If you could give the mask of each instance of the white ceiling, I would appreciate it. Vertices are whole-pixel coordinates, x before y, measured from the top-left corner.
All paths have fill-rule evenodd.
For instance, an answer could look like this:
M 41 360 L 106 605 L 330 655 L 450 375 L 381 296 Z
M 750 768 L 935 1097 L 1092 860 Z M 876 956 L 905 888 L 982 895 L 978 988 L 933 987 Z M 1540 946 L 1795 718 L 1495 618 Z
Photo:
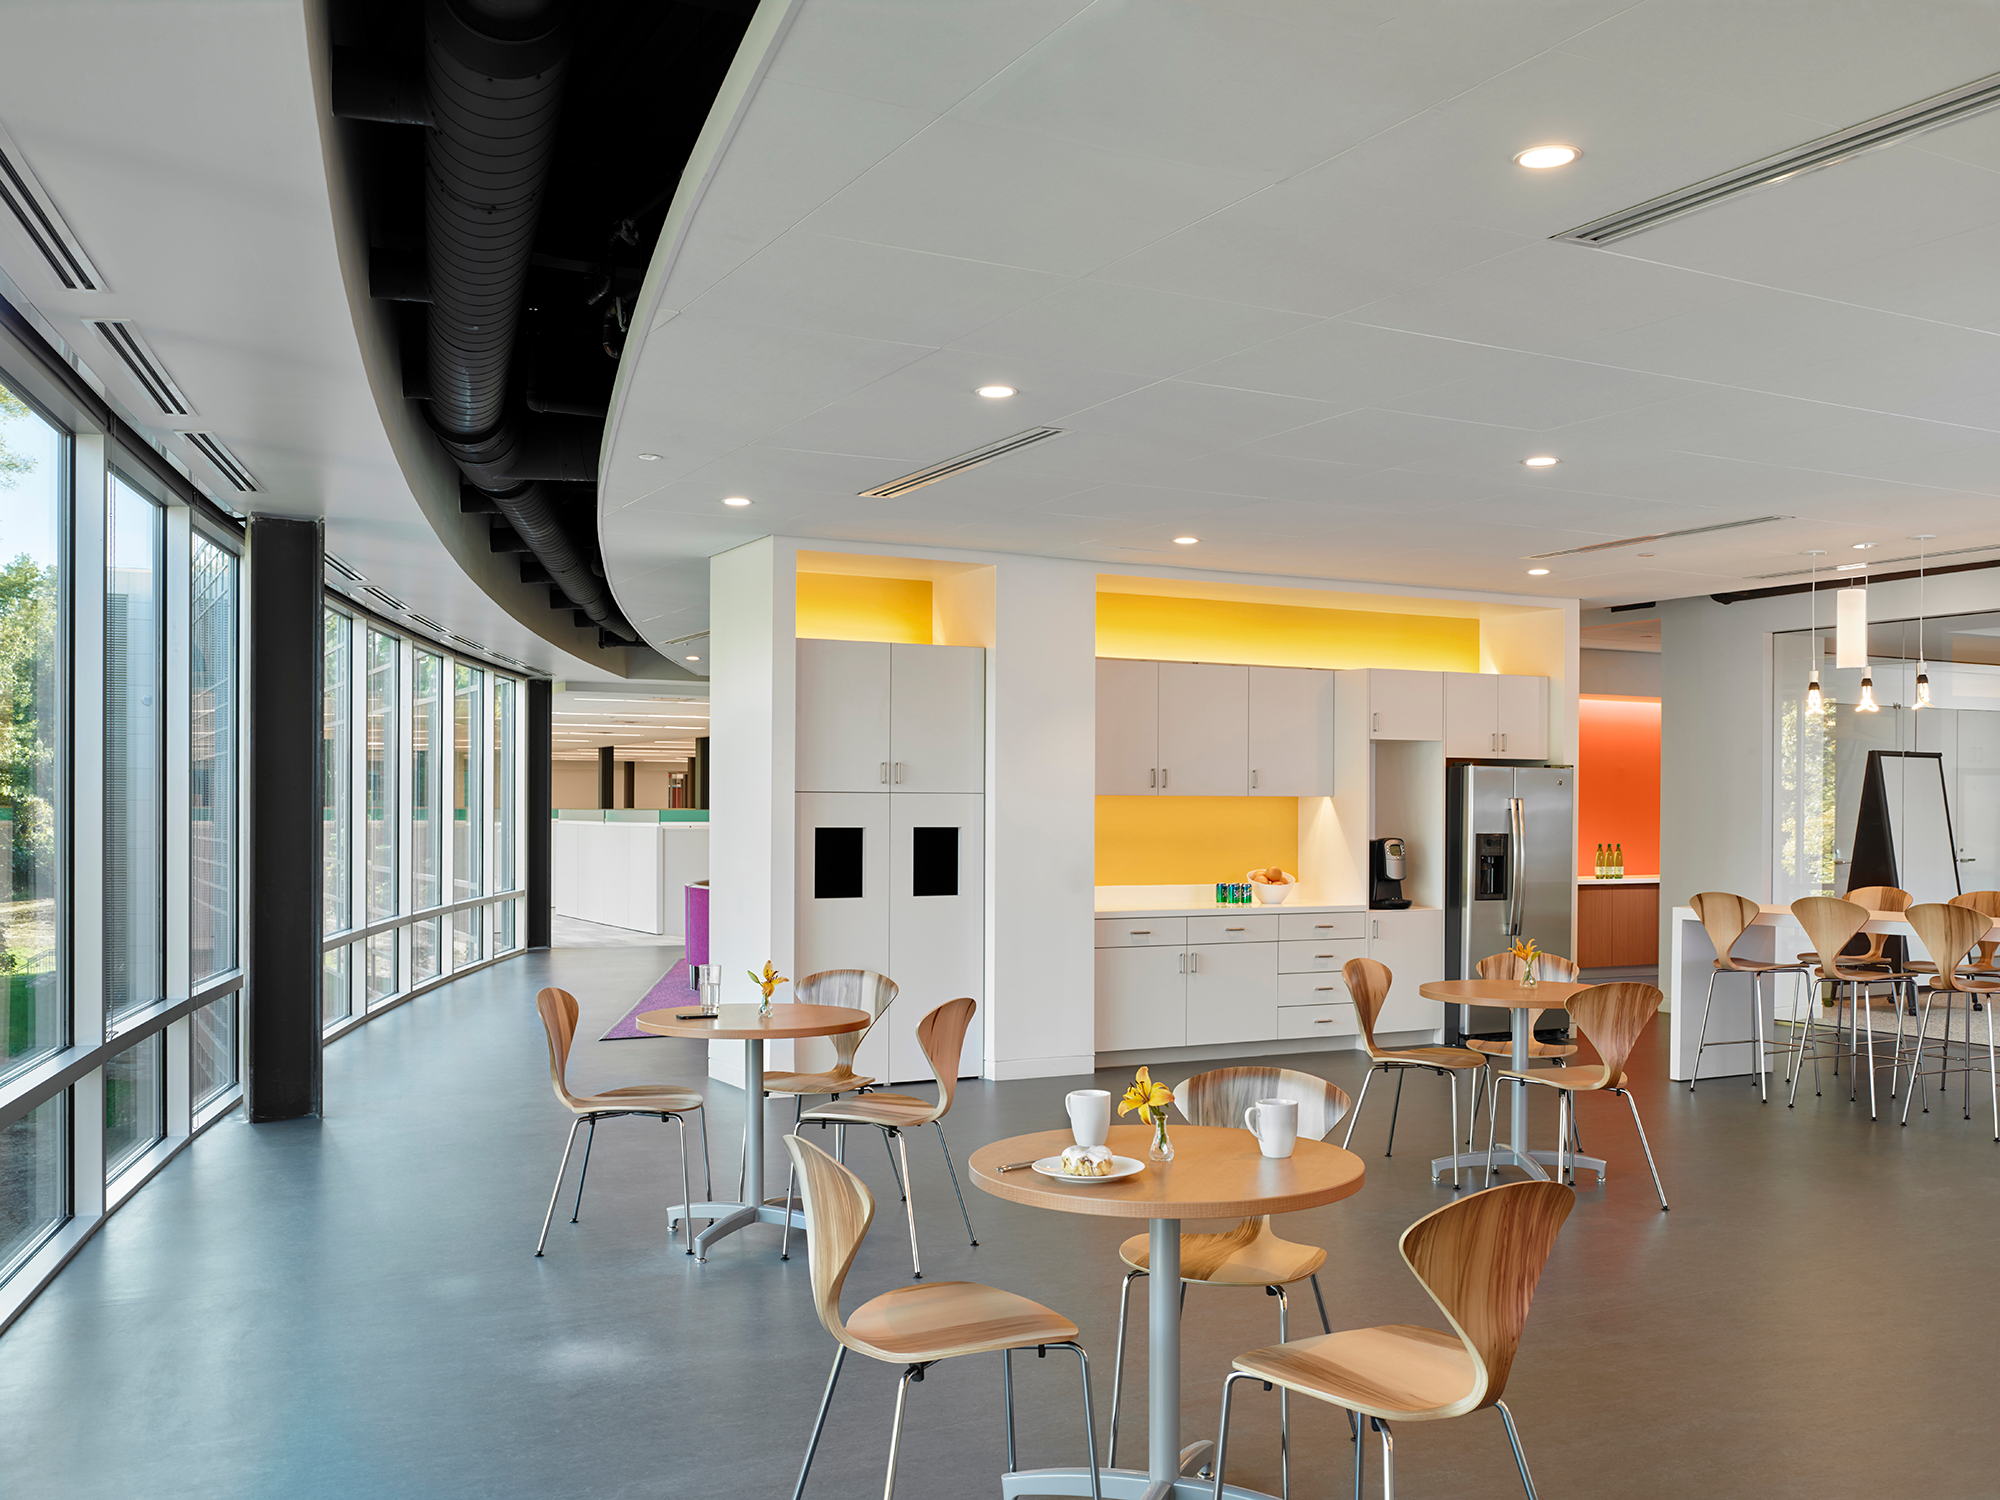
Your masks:
M 655 760 L 681 760 L 693 755 L 695 737 L 709 734 L 709 704 L 706 698 L 561 692 L 553 696 L 552 729 L 553 759 L 595 759 L 599 746 L 616 746 L 620 759 Z
M 665 240 L 629 350 L 604 471 L 602 537 L 621 604 L 657 644 L 706 624 L 707 556 L 765 533 L 1629 601 L 1707 593 L 1790 565 L 1802 549 L 1936 532 L 1935 548 L 1994 541 L 2000 455 L 2000 114 L 1977 118 L 1596 250 L 1549 239 L 1575 225 L 2000 69 L 2000 31 L 1982 5 L 1854 0 L 1448 3 L 1437 0 L 805 0 L 678 241 Z M 1040 423 L 1068 434 L 894 501 L 855 492 Z M 1527 578 L 1527 554 L 1771 513 L 1783 523 L 1551 562 L 1548 577 Z M 1571 168 L 1530 174 L 1510 156 L 1547 140 L 1584 148 Z M 991 381 L 1019 388 L 1005 403 L 972 394 Z M 1530 472 L 1518 460 L 1545 451 L 1563 462 Z

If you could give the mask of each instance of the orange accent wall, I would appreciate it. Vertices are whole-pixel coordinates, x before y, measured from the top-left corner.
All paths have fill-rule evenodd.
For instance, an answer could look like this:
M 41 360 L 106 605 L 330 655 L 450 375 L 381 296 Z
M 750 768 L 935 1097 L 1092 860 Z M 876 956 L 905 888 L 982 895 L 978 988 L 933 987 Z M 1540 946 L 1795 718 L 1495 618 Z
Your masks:
M 1658 699 L 1583 696 L 1579 701 L 1578 804 L 1578 875 L 1594 876 L 1598 843 L 1623 843 L 1624 870 L 1631 876 L 1659 874 L 1660 766 L 1661 705 Z

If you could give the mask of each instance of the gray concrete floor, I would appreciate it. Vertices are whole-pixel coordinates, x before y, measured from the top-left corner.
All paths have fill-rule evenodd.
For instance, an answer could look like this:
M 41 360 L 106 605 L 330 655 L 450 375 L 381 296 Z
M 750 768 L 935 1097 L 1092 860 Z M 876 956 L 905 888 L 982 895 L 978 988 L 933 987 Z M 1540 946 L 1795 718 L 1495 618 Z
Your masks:
M 775 1227 L 732 1237 L 702 1267 L 668 1242 L 663 1210 L 680 1186 L 672 1127 L 625 1121 L 601 1129 L 579 1225 L 560 1213 L 545 1260 L 530 1253 L 566 1129 L 548 1086 L 534 990 L 557 981 L 584 1000 L 583 1037 L 596 1036 L 658 975 L 656 953 L 619 948 L 534 954 L 470 977 L 366 1026 L 327 1053 L 327 1119 L 256 1127 L 226 1120 L 125 1207 L 0 1341 L 0 1493 L 12 1500 L 222 1498 L 788 1496 L 833 1348 L 813 1316 L 804 1257 L 779 1262 Z M 1904 1130 L 1848 1102 L 1844 1085 L 1789 1111 L 1736 1081 L 1639 1089 L 1674 1211 L 1659 1213 L 1628 1116 L 1615 1099 L 1584 1101 L 1585 1145 L 1613 1162 L 1606 1189 L 1588 1179 L 1543 1281 L 1508 1394 L 1544 1497 L 1993 1495 L 1991 1361 L 2000 1315 L 1990 1295 L 2000 1155 L 1985 1118 L 1938 1106 Z M 1108 1397 L 1119 1274 L 1119 1222 L 1045 1213 L 972 1194 L 981 1247 L 967 1248 L 934 1139 L 910 1143 L 928 1273 L 983 1280 L 1035 1296 L 1076 1319 L 1094 1356 L 1100 1415 Z M 1447 1133 L 1441 1083 L 1410 1078 L 1393 1160 L 1382 1157 L 1389 1102 L 1378 1087 L 1356 1135 L 1370 1182 L 1353 1200 L 1285 1219 L 1282 1232 L 1329 1248 L 1324 1284 L 1336 1326 L 1440 1319 L 1395 1252 L 1400 1229 L 1452 1196 L 1426 1170 Z M 911 1497 L 995 1494 L 1003 1457 L 996 1359 L 941 1365 L 912 1395 L 901 1491 Z M 1405 1496 L 1487 1498 L 1520 1493 L 1495 1415 L 1401 1429 L 1398 1467 Z M 1184 1427 L 1209 1436 L 1230 1354 L 1275 1339 L 1275 1304 L 1259 1293 L 1194 1289 L 1187 1302 Z M 809 1494 L 820 1500 L 879 1494 L 895 1370 L 851 1358 Z M 741 1116 L 737 1092 L 708 1084 L 694 1043 L 581 1041 L 572 1074 L 583 1088 L 671 1077 L 709 1087 L 718 1177 L 733 1170 Z M 948 1125 L 960 1161 L 983 1140 L 1062 1123 L 1061 1098 L 1078 1078 L 964 1085 Z M 1081 1447 L 1073 1362 L 1017 1363 L 1024 1463 L 1072 1462 Z M 882 1206 L 848 1284 L 847 1306 L 908 1280 L 907 1252 L 885 1156 L 859 1136 L 849 1150 Z M 1295 1493 L 1303 1500 L 1346 1492 L 1350 1447 L 1338 1413 L 1295 1406 Z M 1255 1391 L 1239 1402 L 1230 1478 L 1276 1488 L 1275 1402 Z M 1352 1054 L 1327 1055 L 1323 1071 L 1353 1091 L 1361 1070 Z M 1652 1030 L 1637 1076 L 1660 1078 L 1664 1024 Z M 1125 1440 L 1143 1453 L 1143 1401 L 1129 1401 Z

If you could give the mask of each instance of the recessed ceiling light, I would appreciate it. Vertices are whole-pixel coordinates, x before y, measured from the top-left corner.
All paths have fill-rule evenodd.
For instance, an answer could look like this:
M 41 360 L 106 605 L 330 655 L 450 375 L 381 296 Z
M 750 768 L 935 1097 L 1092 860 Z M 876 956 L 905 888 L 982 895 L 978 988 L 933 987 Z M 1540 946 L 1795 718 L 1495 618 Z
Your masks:
M 1542 468 L 1555 465 L 1560 461 L 1557 457 L 1549 455 L 1535 455 L 1522 460 L 1522 465 L 1533 468 Z
M 723 503 L 727 506 L 736 507 L 743 507 L 748 506 L 752 503 L 748 498 L 739 496 L 724 497 Z
M 643 461 L 657 461 L 661 455 L 651 452 L 644 452 L 637 455 L 638 458 Z
M 1865 562 L 1856 562 L 1856 563 L 1837 565 L 1835 571 L 1851 571 L 1860 570 L 1866 567 Z
M 1016 395 L 1016 388 L 1001 384 L 993 384 L 977 388 L 976 394 L 982 397 L 990 399 L 1003 399 Z
M 1192 545 L 1199 543 L 1199 538 L 1192 536 L 1180 536 L 1173 539 L 1176 544 L 1181 545 Z
M 1551 570 L 1544 568 L 1528 570 L 1529 576 L 1543 576 L 1548 574 Z
M 1867 550 L 1872 549 L 1879 545 L 1873 542 L 1853 544 L 1853 550 Z
M 1582 153 L 1578 148 L 1563 144 L 1546 144 L 1525 150 L 1513 156 L 1515 163 L 1525 168 L 1540 170 L 1566 166 L 1580 157 Z
M 697 655 L 690 654 L 684 659 L 691 662 L 698 661 L 702 658 Z

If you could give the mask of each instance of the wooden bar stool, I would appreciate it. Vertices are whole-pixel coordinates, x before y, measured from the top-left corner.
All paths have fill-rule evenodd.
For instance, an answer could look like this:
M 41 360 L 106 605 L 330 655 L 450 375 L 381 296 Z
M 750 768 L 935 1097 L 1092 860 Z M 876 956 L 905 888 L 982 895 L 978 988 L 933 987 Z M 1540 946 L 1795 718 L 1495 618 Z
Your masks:
M 1080 1362 L 1091 1496 L 1101 1500 L 1087 1358 L 1074 1323 L 1044 1306 L 1007 1291 L 968 1282 L 946 1282 L 900 1288 L 876 1297 L 844 1317 L 839 1309 L 843 1284 L 873 1218 L 875 1202 L 862 1180 L 817 1147 L 792 1134 L 784 1139 L 803 1193 L 813 1297 L 819 1318 L 838 1346 L 792 1500 L 801 1498 L 845 1357 L 850 1350 L 890 1365 L 904 1365 L 894 1407 L 884 1500 L 892 1500 L 908 1387 L 940 1360 L 994 1351 L 1001 1354 L 1009 1473 L 1017 1469 L 1011 1352 L 1022 1349 L 1066 1348 L 1077 1354 Z
M 1575 1203 L 1573 1188 L 1540 1180 L 1504 1184 L 1448 1204 L 1410 1226 L 1398 1243 L 1406 1264 L 1449 1321 L 1450 1332 L 1405 1324 L 1356 1329 L 1250 1351 L 1236 1358 L 1224 1382 L 1212 1494 L 1222 1500 L 1232 1391 L 1238 1380 L 1259 1380 L 1346 1409 L 1355 1419 L 1366 1418 L 1381 1439 L 1385 1497 L 1393 1497 L 1393 1422 L 1451 1419 L 1491 1407 L 1499 1411 L 1528 1500 L 1537 1496 L 1511 1412 L 1502 1399 L 1530 1306 L 1557 1235 Z M 1366 1442 L 1355 1443 L 1355 1497 L 1361 1497 Z
M 1838 1061 L 1839 1009 L 1844 991 L 1849 1005 L 1850 1100 L 1855 1094 L 1852 1067 L 1861 1049 L 1856 1033 L 1862 1026 L 1861 1010 L 1868 1005 L 1868 989 L 1889 984 L 1899 1020 L 1892 1058 L 1891 1098 L 1895 1095 L 1902 1051 L 1903 1008 L 1897 991 L 1917 976 L 1909 972 L 1879 967 L 1856 968 L 1842 951 L 1871 917 L 1871 908 L 1833 897 L 1803 897 L 1793 902 L 1790 908 L 1814 945 L 1821 962 L 1813 978 L 1833 986 L 1836 1007 L 1834 1060 Z M 1877 1116 L 1874 1027 L 1866 1025 L 1871 1120 Z M 1818 1050 L 1810 1020 L 1800 1042 L 1802 1049 L 1792 1077 L 1791 1096 L 1793 1101 L 1804 1060 L 1804 1046 L 1812 1044 L 1818 1094 Z
M 1945 1032 L 1938 1055 L 1941 1092 L 1946 1087 L 1950 1071 L 1965 1073 L 1965 1118 L 1970 1119 L 1969 1094 L 1972 1073 L 1971 1002 L 1975 996 L 2000 994 L 2000 975 L 1983 979 L 1960 973 L 1966 956 L 1989 930 L 1990 918 L 1975 909 L 1953 903 L 1912 906 L 1906 914 L 1937 970 L 1929 976 L 1917 1032 L 1909 1089 L 1902 1112 L 1902 1123 L 1906 1125 L 1910 1100 L 1920 1092 L 1929 1017 L 1936 995 L 1944 994 L 1947 1006 Z M 1964 995 L 1967 1000 L 1964 1067 L 1955 1069 L 1950 1066 L 1951 1014 L 1954 995 Z M 2000 1141 L 2000 1081 L 1993 1084 L 1995 1138 Z M 1989 1078 L 1994 1074 L 1994 1045 L 1989 1010 Z
M 1455 1158 L 1458 1141 L 1457 1077 L 1460 1072 L 1485 1069 L 1486 1058 L 1480 1053 L 1463 1047 L 1431 1046 L 1391 1049 L 1381 1048 L 1374 1038 L 1374 1025 L 1389 994 L 1393 978 L 1390 968 L 1376 960 L 1356 957 L 1344 963 L 1342 973 L 1354 1004 L 1356 1018 L 1371 1066 L 1353 1110 L 1341 1147 L 1348 1146 L 1375 1072 L 1396 1071 L 1398 1082 L 1385 1156 L 1391 1155 L 1404 1073 L 1413 1068 L 1432 1071 L 1447 1080 L 1452 1114 L 1451 1139 Z M 1453 1170 L 1454 1192 L 1459 1188 L 1459 1169 L 1454 1159 Z
M 1972 910 L 1992 920 L 2000 917 L 2000 891 L 1988 890 L 1961 894 L 1950 899 L 1947 904 Z M 1995 951 L 2000 948 L 2000 941 L 1983 935 L 1978 942 L 1978 957 L 1971 962 L 1961 966 L 1969 972 L 1991 973 L 2000 971 L 1995 962 Z
M 1773 1050 L 1791 1051 L 1790 1047 L 1776 1049 L 1765 1039 L 1758 981 L 1767 975 L 1794 974 L 1803 980 L 1810 972 L 1807 964 L 1796 962 L 1790 964 L 1735 958 L 1731 950 L 1762 913 L 1760 905 L 1748 898 L 1725 892 L 1706 892 L 1695 895 L 1689 904 L 1705 928 L 1715 952 L 1706 995 L 1695 1058 L 1688 1091 L 1694 1092 L 1703 1051 L 1707 1045 L 1740 1045 L 1734 1042 L 1707 1043 L 1706 1034 L 1716 979 L 1723 973 L 1746 973 L 1749 977 L 1754 1052 L 1757 1060 L 1756 1083 L 1760 1091 L 1760 1102 L 1768 1102 L 1766 1075 L 1769 1053 Z
M 1189 1283 L 1262 1289 L 1277 1299 L 1280 1342 L 1288 1337 L 1288 1304 L 1284 1287 L 1309 1279 L 1325 1331 L 1331 1329 L 1316 1273 L 1328 1257 L 1322 1248 L 1286 1241 L 1273 1232 L 1271 1215 L 1243 1219 L 1226 1232 L 1179 1235 L 1182 1298 Z M 1323 1140 L 1347 1112 L 1350 1100 L 1342 1089 L 1311 1074 L 1275 1067 L 1241 1067 L 1215 1070 L 1189 1078 L 1174 1090 L 1176 1107 L 1191 1125 L 1242 1129 L 1245 1111 L 1259 1099 L 1285 1099 L 1298 1105 L 1298 1136 Z M 1133 1281 L 1150 1273 L 1149 1234 L 1128 1237 L 1118 1252 L 1130 1269 L 1122 1281 L 1106 1467 L 1116 1467 L 1129 1296 Z M 1289 1498 L 1288 1402 L 1281 1400 L 1280 1425 L 1281 1494 Z

